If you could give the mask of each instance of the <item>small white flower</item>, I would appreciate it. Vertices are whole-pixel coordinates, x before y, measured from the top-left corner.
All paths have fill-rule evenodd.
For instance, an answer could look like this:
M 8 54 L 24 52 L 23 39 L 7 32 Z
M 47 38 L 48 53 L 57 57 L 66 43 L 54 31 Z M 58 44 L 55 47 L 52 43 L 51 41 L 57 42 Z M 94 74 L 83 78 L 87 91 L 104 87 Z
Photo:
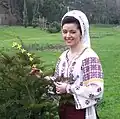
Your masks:
M 31 56 L 31 54 L 29 53 L 26 54 L 29 56 Z
M 33 63 L 32 68 L 36 68 L 36 65 L 34 64 Z
M 22 46 L 19 44 L 17 44 L 17 49 L 21 49 Z
M 33 61 L 33 58 L 31 57 L 28 59 L 31 61 Z
M 23 53 L 27 51 L 25 49 L 21 49 L 22 54 Z
M 13 43 L 12 47 L 16 47 L 18 45 L 17 42 L 13 42 Z

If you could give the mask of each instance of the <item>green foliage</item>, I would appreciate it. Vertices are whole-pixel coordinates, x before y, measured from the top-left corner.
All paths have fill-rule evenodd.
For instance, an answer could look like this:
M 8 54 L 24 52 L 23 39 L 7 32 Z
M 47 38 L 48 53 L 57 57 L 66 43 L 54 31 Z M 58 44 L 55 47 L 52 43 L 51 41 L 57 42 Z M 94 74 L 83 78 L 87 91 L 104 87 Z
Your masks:
M 32 24 L 33 28 L 37 27 L 38 25 L 38 20 L 39 22 L 38 18 L 36 18 L 34 17 L 32 21 Z
M 8 54 L 1 52 L 0 57 L 0 118 L 3 119 L 50 119 L 57 119 L 57 111 L 56 113 L 57 106 L 56 108 L 57 101 L 56 103 L 57 100 L 49 94 L 48 90 L 50 85 L 52 85 L 52 83 L 51 82 L 44 79 L 44 76 L 48 74 L 41 74 L 41 76 L 39 79 L 35 76 L 34 75 L 30 75 L 29 72 L 31 71 L 31 67 L 33 64 L 37 64 L 38 68 L 42 70 L 45 68 L 39 58 L 34 56 L 32 53 L 31 56 L 33 58 L 32 62 L 29 58 L 30 58 L 26 53 L 27 52 L 21 53 L 23 52 L 17 52 L 11 56 Z M 53 116 L 54 114 L 54 118 Z
M 49 33 L 55 33 L 60 32 L 61 29 L 60 25 L 61 24 L 55 21 L 53 22 L 52 22 L 47 30 Z
M 66 7 L 63 3 L 65 2 L 62 0 L 43 0 L 42 5 L 40 9 L 40 11 L 42 15 L 43 18 L 44 16 L 47 20 L 47 21 L 51 23 L 51 22 L 56 21 L 60 21 L 60 19 L 67 10 L 66 11 Z

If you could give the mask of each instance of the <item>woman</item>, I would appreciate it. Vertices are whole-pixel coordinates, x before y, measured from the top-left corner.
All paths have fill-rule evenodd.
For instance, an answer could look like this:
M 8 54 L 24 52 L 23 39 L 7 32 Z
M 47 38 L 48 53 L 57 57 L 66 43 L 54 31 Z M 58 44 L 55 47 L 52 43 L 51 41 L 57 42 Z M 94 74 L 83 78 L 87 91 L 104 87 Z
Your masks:
M 63 94 L 66 95 L 70 95 L 71 97 L 72 103 L 71 103 L 68 98 L 68 103 L 60 103 L 59 109 L 59 113 L 60 119 L 97 119 L 97 115 L 95 110 L 95 106 L 102 97 L 103 93 L 103 73 L 101 64 L 98 56 L 90 47 L 89 26 L 88 20 L 86 16 L 83 12 L 77 10 L 73 10 L 71 11 L 66 13 L 63 17 L 61 22 L 62 30 L 62 35 L 65 42 L 69 49 L 63 52 L 59 58 L 56 68 L 55 74 L 53 79 L 55 80 L 58 77 L 67 77 L 69 81 L 62 82 L 64 81 L 55 82 L 56 89 L 56 93 L 62 96 Z

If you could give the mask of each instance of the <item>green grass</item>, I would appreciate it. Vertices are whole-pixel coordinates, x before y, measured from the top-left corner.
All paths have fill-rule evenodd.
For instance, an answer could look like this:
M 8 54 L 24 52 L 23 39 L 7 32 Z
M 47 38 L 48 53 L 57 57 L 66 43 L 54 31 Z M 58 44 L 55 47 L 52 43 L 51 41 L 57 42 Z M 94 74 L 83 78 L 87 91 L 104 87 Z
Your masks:
M 0 27 L 0 40 L 1 42 L 0 47 L 6 46 L 4 47 L 9 47 L 11 46 L 13 41 L 18 41 L 19 43 L 19 40 L 15 37 L 19 36 L 22 39 L 25 44 L 30 44 L 39 43 L 41 45 L 48 43 L 54 44 L 63 42 L 62 41 L 61 38 L 61 35 L 59 34 L 48 34 L 47 32 L 43 31 L 42 32 L 39 28 L 35 29 L 34 29 L 30 27 L 26 29 L 23 27 Z
M 104 76 L 105 86 L 104 98 L 99 108 L 99 111 L 100 119 L 120 119 L 120 93 L 120 87 L 119 89 L 120 83 L 120 75 L 119 71 L 120 67 L 120 28 L 115 28 L 114 26 L 104 27 L 105 26 L 100 27 L 96 27 L 96 25 L 94 25 L 90 28 L 91 40 L 92 48 L 96 51 L 99 56 L 101 60 L 104 72 L 105 78 Z M 34 29 L 32 28 L 28 28 L 26 29 L 22 27 L 0 27 L 0 48 L 8 49 L 12 51 L 13 51 L 11 48 L 13 40 L 14 41 L 18 41 L 13 34 L 15 34 L 21 38 L 23 40 L 24 44 L 28 45 L 36 43 L 41 45 L 42 46 L 45 44 L 64 44 L 60 33 L 54 34 L 48 34 L 47 32 L 43 31 L 42 31 L 38 28 Z M 44 60 L 46 64 L 50 64 L 54 66 L 61 52 L 59 51 L 47 51 L 35 51 L 35 50 L 31 52 L 34 52 Z

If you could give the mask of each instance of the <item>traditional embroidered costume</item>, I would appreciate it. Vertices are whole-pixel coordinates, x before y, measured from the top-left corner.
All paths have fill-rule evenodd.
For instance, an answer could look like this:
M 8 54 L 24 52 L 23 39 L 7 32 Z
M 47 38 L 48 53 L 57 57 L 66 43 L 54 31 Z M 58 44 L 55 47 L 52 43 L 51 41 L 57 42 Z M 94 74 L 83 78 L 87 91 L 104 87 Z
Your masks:
M 101 100 L 103 93 L 103 73 L 101 64 L 97 55 L 91 48 L 85 48 L 82 53 L 78 55 L 74 58 L 70 64 L 68 62 L 69 60 L 67 56 L 68 50 L 62 53 L 56 66 L 56 68 L 55 77 L 62 76 L 67 77 L 71 77 L 69 78 L 73 80 L 68 81 L 70 85 L 67 86 L 67 93 L 73 95 L 76 109 L 78 110 L 81 109 L 86 109 L 85 119 L 96 119 L 95 107 L 94 106 Z
M 66 86 L 67 93 L 63 95 L 70 95 L 73 100 L 73 103 L 70 103 L 68 98 L 68 101 L 69 103 L 60 104 L 60 119 L 73 119 L 74 116 L 74 119 L 97 119 L 95 108 L 95 106 L 101 99 L 103 95 L 103 72 L 101 64 L 98 56 L 90 47 L 89 27 L 89 24 L 86 16 L 83 12 L 75 10 L 74 10 L 67 13 L 63 16 L 62 20 L 67 16 L 71 16 L 75 18 L 79 21 L 81 27 L 82 33 L 82 41 L 84 45 L 84 48 L 81 53 L 77 55 L 70 61 L 69 60 L 68 56 L 69 50 L 64 51 L 59 58 L 58 62 L 57 63 L 55 72 L 54 79 L 58 77 L 69 77 L 68 83 L 67 88 Z M 72 104 L 73 106 L 70 105 Z M 71 116 L 74 115 L 73 117 Z

